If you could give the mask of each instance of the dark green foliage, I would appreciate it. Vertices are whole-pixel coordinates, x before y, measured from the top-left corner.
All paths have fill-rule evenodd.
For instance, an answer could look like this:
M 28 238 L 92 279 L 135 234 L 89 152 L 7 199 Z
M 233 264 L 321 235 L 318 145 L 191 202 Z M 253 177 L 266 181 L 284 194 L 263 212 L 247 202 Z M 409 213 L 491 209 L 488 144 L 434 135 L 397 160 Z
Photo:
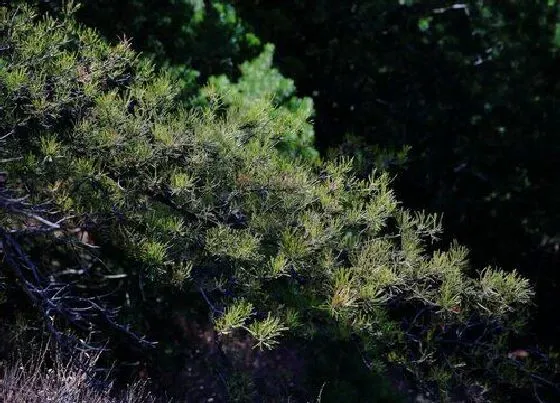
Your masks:
M 324 150 L 331 147 L 356 153 L 367 168 L 376 163 L 397 173 L 396 190 L 407 206 L 443 212 L 448 233 L 471 247 L 474 260 L 481 263 L 496 262 L 505 267 L 517 267 L 535 280 L 540 308 L 536 323 L 542 341 L 560 341 L 560 327 L 551 307 L 556 305 L 560 281 L 558 273 L 560 180 L 556 168 L 560 155 L 558 100 L 560 88 L 558 69 L 560 40 L 559 7 L 556 1 L 470 1 L 457 3 L 442 1 L 373 1 L 351 2 L 329 1 L 233 1 L 242 17 L 253 26 L 261 38 L 277 44 L 277 63 L 283 73 L 295 79 L 300 94 L 313 95 L 317 112 L 315 120 L 318 147 Z M 390 157 L 409 146 L 408 159 Z M 378 149 L 385 150 L 389 158 L 380 158 Z M 348 141 L 343 138 L 347 133 L 354 137 Z M 366 144 L 376 147 L 366 152 Z
M 176 68 L 184 70 L 187 75 L 192 77 L 192 70 L 200 71 L 202 84 L 209 76 L 225 73 L 235 77 L 239 63 L 258 55 L 262 47 L 259 41 L 238 18 L 234 7 L 221 2 L 198 0 L 124 0 L 120 1 L 104 0 L 86 0 L 81 2 L 76 17 L 82 22 L 98 30 L 113 44 L 124 37 L 132 38 L 135 49 L 155 58 L 159 64 L 168 64 Z M 67 2 L 62 0 L 28 0 L 40 5 L 42 11 L 59 14 Z
M 47 303 L 46 322 L 53 328 L 67 325 L 84 338 L 91 323 L 97 331 L 93 341 L 110 336 L 113 346 L 124 346 L 133 335 L 102 314 L 113 304 L 125 308 L 118 319 L 131 324 L 135 330 L 165 337 L 173 315 L 191 311 L 193 319 L 210 315 L 215 327 L 217 349 L 229 338 L 248 339 L 256 349 L 273 349 L 285 340 L 303 345 L 324 340 L 356 346 L 371 372 L 382 373 L 386 365 L 401 365 L 444 397 L 452 387 L 500 379 L 502 366 L 516 375 L 526 367 L 506 357 L 507 335 L 519 328 L 532 292 L 526 279 L 487 267 L 476 275 L 469 267 L 465 249 L 455 244 L 449 250 L 429 252 L 441 229 L 437 216 L 407 211 L 395 200 L 387 175 L 371 174 L 366 180 L 353 177 L 349 160 L 318 164 L 295 160 L 276 148 L 281 140 L 302 131 L 298 121 L 262 97 L 247 102 L 253 91 L 239 91 L 240 100 L 227 100 L 221 92 L 228 82 L 205 88 L 203 105 L 194 109 L 175 100 L 180 90 L 164 72 L 156 74 L 151 64 L 137 57 L 126 40 L 111 47 L 92 30 L 79 27 L 70 16 L 59 19 L 33 16 L 28 8 L 2 8 L 0 25 L 6 50 L 0 57 L 0 130 L 2 141 L 2 170 L 7 173 L 4 189 L 14 197 L 28 197 L 28 209 L 3 207 L 1 219 L 3 248 L 2 270 L 8 287 L 30 290 L 37 282 L 13 281 L 23 269 L 16 252 L 20 250 L 52 286 L 68 284 L 63 302 L 59 293 L 29 299 L 41 310 Z M 91 317 L 80 311 L 83 300 L 101 304 L 99 294 L 111 290 L 111 299 Z M 176 354 L 182 346 L 163 344 L 159 355 Z M 12 302 L 17 309 L 26 309 L 19 298 Z M 520 377 L 514 387 L 529 381 Z

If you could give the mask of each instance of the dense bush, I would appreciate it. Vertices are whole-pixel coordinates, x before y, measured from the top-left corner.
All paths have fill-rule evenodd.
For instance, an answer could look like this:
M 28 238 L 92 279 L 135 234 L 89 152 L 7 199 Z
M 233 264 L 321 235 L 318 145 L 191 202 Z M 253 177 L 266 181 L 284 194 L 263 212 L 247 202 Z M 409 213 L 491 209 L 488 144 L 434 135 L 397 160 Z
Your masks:
M 30 301 L 60 343 L 88 350 L 110 338 L 110 346 L 135 343 L 144 348 L 151 345 L 135 334 L 164 335 L 176 310 L 188 306 L 191 318 L 209 315 L 214 325 L 216 349 L 220 350 L 227 339 L 248 339 L 256 349 L 272 349 L 284 343 L 313 345 L 320 341 L 356 346 L 368 370 L 379 374 L 388 363 L 406 368 L 427 387 L 447 396 L 456 385 L 472 392 L 473 386 L 505 382 L 516 388 L 536 379 L 523 375 L 535 369 L 507 353 L 509 334 L 519 328 L 532 293 L 526 279 L 488 267 L 475 273 L 468 264 L 466 250 L 458 245 L 440 251 L 434 243 L 441 231 L 438 217 L 402 209 L 391 190 L 387 175 L 374 173 L 361 180 L 351 174 L 351 161 L 344 159 L 320 164 L 292 158 L 277 147 L 283 139 L 302 131 L 301 120 L 262 97 L 246 100 L 253 92 L 238 82 L 237 94 L 223 78 L 202 91 L 206 99 L 199 107 L 186 107 L 175 99 L 181 88 L 132 51 L 127 40 L 111 47 L 92 30 L 80 26 L 71 18 L 37 17 L 26 7 L 1 7 L 0 106 L 0 137 L 2 144 L 1 264 L 7 304 L 18 310 L 28 310 Z M 162 343 L 162 354 L 173 355 L 181 346 Z M 327 385 L 323 398 L 340 399 Z M 251 393 L 264 393 L 257 384 Z M 122 305 L 120 313 L 109 308 Z

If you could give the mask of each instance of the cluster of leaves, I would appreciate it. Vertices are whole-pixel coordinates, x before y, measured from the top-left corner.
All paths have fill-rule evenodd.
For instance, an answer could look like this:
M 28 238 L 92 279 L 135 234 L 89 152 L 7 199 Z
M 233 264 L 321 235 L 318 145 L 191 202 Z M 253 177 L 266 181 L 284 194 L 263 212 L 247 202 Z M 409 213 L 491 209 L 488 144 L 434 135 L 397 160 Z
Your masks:
M 322 150 L 332 147 L 356 153 L 364 166 L 383 165 L 399 174 L 394 187 L 407 207 L 443 212 L 448 232 L 470 247 L 475 260 L 481 264 L 497 261 L 503 267 L 517 267 L 536 282 L 540 312 L 536 323 L 542 340 L 559 341 L 560 327 L 549 307 L 556 304 L 560 280 L 558 276 L 559 180 L 553 165 L 559 158 L 557 98 L 560 88 L 557 71 L 560 40 L 559 2 L 543 0 L 532 2 L 508 1 L 468 1 L 462 2 L 402 0 L 349 2 L 296 0 L 283 2 L 254 1 L 232 1 L 245 21 L 251 24 L 262 39 L 277 44 L 277 64 L 281 71 L 295 79 L 299 93 L 313 95 L 316 108 L 317 145 Z M 408 149 L 408 158 L 401 152 Z
M 272 99 L 278 108 L 275 113 L 283 116 L 286 125 L 294 129 L 283 137 L 281 148 L 292 156 L 301 156 L 313 160 L 319 156 L 314 147 L 314 132 L 310 120 L 314 113 L 312 98 L 296 98 L 293 81 L 282 76 L 272 65 L 274 46 L 270 44 L 264 45 L 258 39 L 239 18 L 234 7 L 226 2 L 217 1 L 185 0 L 148 1 L 128 0 L 116 2 L 108 0 L 98 1 L 85 0 L 81 3 L 76 15 L 79 21 L 96 29 L 111 42 L 116 42 L 118 38 L 132 38 L 135 50 L 140 51 L 154 60 L 156 66 L 163 66 L 181 88 L 179 96 L 186 102 L 194 105 L 201 101 L 199 92 L 209 79 L 221 92 L 225 102 L 268 102 Z M 43 12 L 59 15 L 64 8 L 64 0 L 30 0 L 26 3 L 39 4 Z M 229 80 L 240 81 L 233 85 Z
M 558 263 L 558 179 L 550 163 L 558 159 L 555 105 L 558 88 L 556 70 L 559 38 L 558 7 L 554 2 L 469 2 L 450 4 L 444 1 L 385 1 L 353 3 L 292 1 L 288 2 L 234 1 L 85 1 L 79 13 L 80 20 L 100 30 L 111 41 L 125 34 L 133 37 L 136 48 L 156 57 L 157 63 L 170 65 L 180 81 L 184 99 L 196 94 L 208 77 L 225 73 L 235 82 L 240 76 L 235 66 L 257 55 L 263 48 L 256 35 L 277 45 L 279 69 L 296 80 L 299 93 L 312 96 L 318 111 L 314 122 L 319 136 L 316 143 L 322 151 L 332 147 L 356 155 L 355 162 L 367 173 L 372 166 L 387 168 L 399 174 L 394 187 L 408 207 L 443 212 L 448 234 L 471 247 L 473 259 L 480 265 L 498 262 L 502 267 L 518 267 L 536 283 L 540 312 L 535 321 L 542 340 L 557 341 L 560 329 L 546 307 L 556 297 L 559 282 L 554 269 Z M 309 114 L 309 100 L 280 95 L 282 83 L 277 91 L 269 90 L 279 104 L 281 98 L 301 129 L 299 137 L 285 138 L 282 148 L 291 153 L 300 152 L 308 157 L 316 154 L 309 146 L 311 127 L 304 124 Z M 263 89 L 260 78 L 276 76 L 275 71 L 249 69 L 241 81 L 257 82 L 250 87 Z M 42 7 L 52 12 L 60 8 L 61 0 L 40 0 Z M 268 49 L 252 66 L 267 66 Z M 232 93 L 247 92 L 241 83 Z
M 285 337 L 307 340 L 323 337 L 357 343 L 371 370 L 393 360 L 412 370 L 420 380 L 435 380 L 443 392 L 456 382 L 466 384 L 509 362 L 503 350 L 507 334 L 516 327 L 532 294 L 526 279 L 490 268 L 470 277 L 465 249 L 455 245 L 450 249 L 431 252 L 430 246 L 441 230 L 438 217 L 404 210 L 395 199 L 386 174 L 372 174 L 363 180 L 352 176 L 350 159 L 318 164 L 291 159 L 276 148 L 283 138 L 302 127 L 270 102 L 235 101 L 225 102 L 211 86 L 203 90 L 208 100 L 196 109 L 175 101 L 180 89 L 164 73 L 156 74 L 151 63 L 138 57 L 126 40 L 111 47 L 92 30 L 78 25 L 72 18 L 36 17 L 28 7 L 1 7 L 2 53 L 0 57 L 0 132 L 6 191 L 33 204 L 48 203 L 48 210 L 33 212 L 3 208 L 0 218 L 3 249 L 2 273 L 28 272 L 32 263 L 41 280 L 61 285 L 53 295 L 37 291 L 25 276 L 6 285 L 31 290 L 30 300 L 44 311 L 51 330 L 63 319 L 78 332 L 86 332 L 101 320 L 101 336 L 130 331 L 101 310 L 96 294 L 112 286 L 98 282 L 119 281 L 121 292 L 114 290 L 112 300 L 126 307 L 136 328 L 141 329 L 143 315 L 171 298 L 170 292 L 184 296 L 199 293 L 220 334 L 247 332 L 259 348 L 274 348 Z M 252 94 L 240 80 L 238 95 Z M 13 258 L 15 248 L 5 248 L 17 244 L 21 254 Z
M 251 61 L 243 63 L 240 67 L 241 75 L 237 83 L 232 83 L 228 76 L 210 77 L 209 84 L 213 90 L 218 92 L 225 103 L 238 109 L 248 109 L 253 108 L 255 103 L 268 103 L 272 102 L 275 107 L 272 111 L 275 115 L 270 117 L 271 121 L 277 122 L 284 129 L 280 129 L 283 133 L 278 149 L 294 158 L 302 158 L 312 161 L 318 161 L 318 153 L 314 147 L 314 130 L 310 120 L 314 114 L 313 101 L 309 98 L 299 98 L 294 96 L 295 88 L 293 80 L 283 77 L 278 70 L 273 67 L 274 45 L 268 44 L 257 58 Z

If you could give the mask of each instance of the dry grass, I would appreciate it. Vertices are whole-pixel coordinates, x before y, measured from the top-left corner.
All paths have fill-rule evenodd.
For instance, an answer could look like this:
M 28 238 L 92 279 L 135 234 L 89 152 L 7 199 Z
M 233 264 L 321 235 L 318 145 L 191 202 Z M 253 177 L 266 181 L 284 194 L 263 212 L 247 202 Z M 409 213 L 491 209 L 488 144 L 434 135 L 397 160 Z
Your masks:
M 31 359 L 24 361 L 20 360 L 10 365 L 4 365 L 0 370 L 0 402 L 27 403 L 71 403 L 75 402 L 88 403 L 155 403 L 156 399 L 146 389 L 144 383 L 138 382 L 121 392 L 114 392 L 112 383 L 107 382 L 105 389 L 93 388 L 88 380 L 87 371 L 95 366 L 96 358 L 77 357 L 87 365 L 78 367 L 70 362 L 61 359 L 56 355 L 52 363 L 46 364 L 48 354 L 48 345 L 36 352 Z

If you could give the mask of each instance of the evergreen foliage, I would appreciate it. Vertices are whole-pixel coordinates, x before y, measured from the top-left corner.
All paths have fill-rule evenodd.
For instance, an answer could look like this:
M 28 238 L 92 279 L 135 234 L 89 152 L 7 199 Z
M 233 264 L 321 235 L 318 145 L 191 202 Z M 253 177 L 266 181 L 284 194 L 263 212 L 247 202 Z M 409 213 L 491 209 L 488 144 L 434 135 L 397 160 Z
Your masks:
M 310 120 L 314 113 L 312 98 L 299 98 L 295 96 L 295 87 L 293 81 L 284 77 L 272 65 L 274 46 L 270 44 L 263 45 L 260 41 L 239 18 L 234 7 L 226 2 L 194 0 L 146 1 L 133 0 L 115 1 L 109 0 L 95 1 L 85 0 L 79 4 L 75 15 L 80 21 L 102 33 L 109 42 L 118 42 L 118 38 L 132 38 L 135 51 L 141 51 L 155 62 L 155 66 L 163 66 L 181 89 L 179 96 L 183 101 L 194 105 L 201 101 L 200 92 L 209 79 L 220 91 L 225 102 L 268 102 L 271 98 L 277 107 L 273 113 L 282 116 L 286 126 L 292 129 L 284 135 L 280 148 L 291 155 L 313 160 L 319 158 L 314 146 L 314 132 Z M 38 4 L 43 12 L 60 15 L 64 8 L 65 0 L 29 0 L 25 3 Z
M 560 284 L 558 272 L 560 218 L 557 207 L 560 201 L 560 183 L 554 167 L 560 156 L 560 145 L 557 134 L 559 81 L 560 9 L 557 1 L 465 1 L 461 2 L 402 0 L 347 2 L 325 0 L 312 2 L 301 0 L 279 1 L 232 1 L 243 19 L 252 25 L 262 40 L 276 43 L 278 68 L 294 80 L 300 94 L 313 95 L 317 113 L 315 120 L 318 149 L 325 150 L 331 147 L 361 155 L 362 165 L 369 167 L 381 163 L 397 175 L 395 189 L 407 207 L 442 212 L 449 235 L 469 246 L 474 260 L 479 264 L 496 263 L 505 268 L 517 267 L 536 283 L 539 312 L 533 316 L 540 341 L 556 343 L 560 338 L 560 325 L 554 313 Z M 406 163 L 402 151 L 408 149 Z
M 154 58 L 158 64 L 165 64 L 184 73 L 182 78 L 192 85 L 192 79 L 199 78 L 199 83 L 204 83 L 209 76 L 226 73 L 233 77 L 237 74 L 237 66 L 244 61 L 258 55 L 262 48 L 260 41 L 239 18 L 234 7 L 224 2 L 199 0 L 122 0 L 118 1 L 106 0 L 86 0 L 81 2 L 76 17 L 82 22 L 100 31 L 110 43 L 114 43 L 124 36 L 133 39 L 136 50 Z M 27 0 L 26 2 L 39 6 L 42 13 L 46 12 L 57 15 L 64 11 L 66 0 Z
M 284 127 L 280 130 L 287 130 L 282 136 L 280 147 L 282 151 L 295 158 L 300 157 L 313 161 L 318 159 L 318 154 L 314 147 L 314 132 L 311 120 L 314 113 L 313 102 L 310 98 L 298 98 L 294 96 L 295 88 L 293 80 L 283 77 L 277 69 L 273 68 L 272 64 L 274 52 L 274 46 L 268 43 L 261 54 L 254 60 L 243 63 L 240 67 L 241 75 L 237 83 L 232 83 L 225 74 L 218 77 L 210 77 L 209 84 L 220 94 L 222 101 L 241 109 L 250 108 L 252 104 L 262 102 L 267 103 L 271 101 L 275 107 L 271 119 Z
M 81 348 L 91 348 L 84 338 L 92 330 L 92 343 L 128 337 L 145 346 L 148 342 L 131 331 L 154 334 L 154 312 L 169 315 L 177 299 L 210 316 L 220 337 L 247 335 L 257 349 L 271 349 L 287 340 L 306 342 L 323 339 L 357 344 L 368 369 L 379 373 L 388 362 L 400 364 L 445 397 L 455 386 L 500 381 L 506 370 L 517 376 L 513 388 L 531 381 L 523 364 L 507 357 L 507 336 L 519 328 L 532 295 L 527 279 L 489 267 L 477 274 L 469 267 L 466 249 L 457 245 L 441 251 L 434 242 L 441 233 L 440 220 L 435 215 L 406 211 L 396 199 L 387 174 L 373 173 L 363 180 L 352 175 L 352 161 L 344 158 L 321 164 L 293 158 L 277 148 L 282 139 L 305 131 L 309 105 L 300 106 L 295 117 L 266 99 L 271 95 L 290 97 L 293 87 L 271 72 L 279 81 L 270 88 L 251 87 L 243 78 L 235 85 L 222 78 L 202 91 L 207 100 L 196 108 L 177 101 L 180 89 L 165 71 L 155 74 L 153 65 L 132 51 L 128 40 L 111 47 L 91 29 L 82 27 L 68 14 L 59 19 L 36 15 L 25 5 L 0 8 L 1 49 L 0 60 L 0 132 L 2 160 L 1 267 L 9 303 L 16 309 L 27 310 L 20 289 L 43 315 L 49 330 L 61 338 L 69 327 L 77 336 L 69 340 Z M 270 49 L 254 63 L 269 64 Z M 123 306 L 121 315 L 109 307 Z

